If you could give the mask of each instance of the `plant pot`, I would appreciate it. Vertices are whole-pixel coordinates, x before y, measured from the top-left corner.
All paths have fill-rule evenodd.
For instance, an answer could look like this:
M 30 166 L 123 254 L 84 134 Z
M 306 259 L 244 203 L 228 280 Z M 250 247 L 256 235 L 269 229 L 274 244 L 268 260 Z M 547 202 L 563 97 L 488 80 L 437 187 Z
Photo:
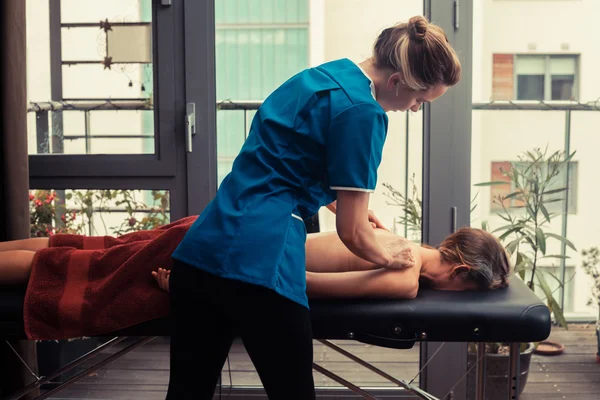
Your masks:
M 485 400 L 506 400 L 508 397 L 509 354 L 493 354 L 489 353 L 485 355 Z M 530 364 L 534 348 L 533 343 L 529 343 L 527 348 L 520 354 L 520 366 L 519 395 L 523 392 L 527 381 Z M 475 400 L 476 380 L 476 367 L 467 375 L 467 400 Z M 468 369 L 476 362 L 477 358 L 476 353 L 468 353 Z

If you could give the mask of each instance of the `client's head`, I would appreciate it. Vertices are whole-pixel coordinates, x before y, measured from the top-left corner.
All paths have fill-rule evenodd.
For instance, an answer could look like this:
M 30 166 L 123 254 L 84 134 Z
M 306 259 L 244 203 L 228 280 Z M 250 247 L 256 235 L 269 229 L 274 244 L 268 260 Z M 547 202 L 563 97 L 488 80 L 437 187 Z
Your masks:
M 508 283 L 508 276 L 511 270 L 508 254 L 497 238 L 484 230 L 473 228 L 462 228 L 446 238 L 438 247 L 441 262 L 440 269 L 445 272 L 434 278 L 426 279 L 426 283 L 439 290 L 489 290 L 506 287 Z

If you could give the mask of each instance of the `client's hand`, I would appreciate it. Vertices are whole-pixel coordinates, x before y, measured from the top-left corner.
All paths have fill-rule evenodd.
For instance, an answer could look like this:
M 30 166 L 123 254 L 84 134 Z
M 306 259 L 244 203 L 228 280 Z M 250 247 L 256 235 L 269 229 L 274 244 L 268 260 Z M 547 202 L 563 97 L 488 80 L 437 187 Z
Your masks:
M 159 267 L 158 271 L 152 271 L 152 275 L 156 280 L 160 288 L 166 291 L 167 292 L 169 292 L 169 283 L 170 271 Z
M 391 269 L 406 269 L 411 268 L 415 266 L 415 260 L 411 246 L 412 247 L 409 241 L 402 239 L 404 240 L 394 240 L 387 243 L 383 246 L 391 253 L 392 259 L 390 264 L 385 267 Z

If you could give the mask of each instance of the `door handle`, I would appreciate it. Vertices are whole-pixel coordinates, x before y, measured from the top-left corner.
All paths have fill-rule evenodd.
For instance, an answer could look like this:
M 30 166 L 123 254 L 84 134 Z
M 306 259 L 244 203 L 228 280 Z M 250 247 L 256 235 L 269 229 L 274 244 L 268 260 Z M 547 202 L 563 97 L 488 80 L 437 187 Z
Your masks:
M 451 206 L 451 231 L 452 233 L 456 232 L 457 228 L 457 214 L 458 212 L 457 207 L 453 206 L 452 208 Z
M 185 118 L 186 130 L 186 151 L 191 154 L 192 151 L 192 140 L 196 133 L 196 122 L 195 103 L 186 103 L 186 114 Z

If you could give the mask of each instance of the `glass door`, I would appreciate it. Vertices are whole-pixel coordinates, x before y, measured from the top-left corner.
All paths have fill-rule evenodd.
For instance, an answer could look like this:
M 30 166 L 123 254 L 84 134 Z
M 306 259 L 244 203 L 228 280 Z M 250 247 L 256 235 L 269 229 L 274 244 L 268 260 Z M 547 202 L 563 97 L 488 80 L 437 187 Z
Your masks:
M 33 177 L 54 176 L 81 176 L 92 175 L 117 176 L 126 173 L 133 175 L 171 175 L 174 170 L 174 117 L 173 113 L 174 89 L 173 13 L 171 7 L 162 7 L 152 0 L 102 1 L 52 0 L 27 0 L 27 25 L 28 135 L 31 173 Z
M 87 189 L 86 196 L 99 197 L 88 191 L 119 190 L 115 197 L 103 195 L 101 201 L 85 200 L 97 204 L 121 204 L 137 190 L 135 198 L 131 198 L 145 213 L 155 208 L 159 201 L 162 215 L 156 222 L 168 221 L 172 212 L 176 218 L 185 215 L 185 175 L 175 173 L 185 169 L 184 148 L 184 116 L 181 101 L 177 102 L 175 87 L 175 67 L 177 63 L 176 28 L 174 7 L 151 0 L 109 0 L 103 1 L 81 0 L 27 0 L 27 55 L 28 135 L 30 182 L 32 190 L 55 190 L 62 203 L 78 196 L 77 191 L 69 195 L 64 191 Z M 106 207 L 97 205 L 95 209 Z

